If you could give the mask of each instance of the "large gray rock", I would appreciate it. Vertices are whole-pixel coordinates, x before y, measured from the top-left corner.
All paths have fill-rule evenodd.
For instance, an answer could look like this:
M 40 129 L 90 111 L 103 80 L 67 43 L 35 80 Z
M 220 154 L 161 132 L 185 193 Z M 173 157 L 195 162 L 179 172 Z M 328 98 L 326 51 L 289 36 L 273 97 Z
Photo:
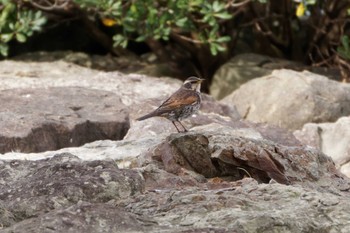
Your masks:
M 294 130 L 299 129 L 306 123 L 330 122 L 335 121 L 339 118 L 350 114 L 350 84 L 346 84 L 330 80 L 326 77 L 314 74 L 306 71 L 302 72 L 298 72 L 290 70 L 275 70 L 271 75 L 253 80 L 243 85 L 237 90 L 222 100 L 222 103 L 229 105 L 235 105 L 243 118 L 251 121 L 272 124 L 281 127 Z
M 0 61 L 0 90 L 19 88 L 36 88 L 59 87 L 83 87 L 114 92 L 120 96 L 123 103 L 128 106 L 142 102 L 149 98 L 157 98 L 161 96 L 165 97 L 177 90 L 181 84 L 181 81 L 168 78 L 154 78 L 143 75 L 133 74 L 126 75 L 119 72 L 105 72 L 88 69 L 80 66 L 61 61 L 53 62 L 27 62 L 9 61 Z
M 57 153 L 72 153 L 84 160 L 103 159 L 108 158 L 116 160 L 120 166 L 128 166 L 133 158 L 140 154 L 142 150 L 153 146 L 162 139 L 161 134 L 165 136 L 176 131 L 170 121 L 160 118 L 155 118 L 140 122 L 135 121 L 136 118 L 156 108 L 171 94 L 180 87 L 182 82 L 167 78 L 154 78 L 133 74 L 127 75 L 116 72 L 100 72 L 63 62 L 34 62 L 0 61 L 0 89 L 4 95 L 11 99 L 10 103 L 6 103 L 16 117 L 11 117 L 8 110 L 1 113 L 3 126 L 10 129 L 0 146 L 8 147 L 0 152 L 5 154 L 0 155 L 1 159 L 24 159 L 35 160 L 49 158 L 56 154 L 56 151 L 46 151 L 44 150 L 57 150 L 62 147 Z M 190 118 L 183 123 L 190 129 L 197 125 L 203 125 L 214 122 L 233 121 L 241 119 L 235 108 L 216 102 L 212 97 L 204 95 L 201 111 L 197 117 Z M 125 119 L 125 130 L 121 133 L 115 132 L 120 129 L 114 125 L 124 113 L 129 114 L 129 119 Z M 107 139 L 118 140 L 122 138 L 129 127 L 128 124 L 129 120 L 132 127 L 128 132 L 124 141 L 120 142 L 102 141 L 88 143 L 95 140 Z M 33 137 L 32 131 L 39 129 L 44 137 Z M 26 124 L 18 126 L 16 121 L 22 116 Z M 10 140 L 21 141 L 20 147 L 14 147 Z M 117 109 L 118 104 L 121 109 L 125 108 L 126 112 L 121 112 Z M 85 143 L 89 144 L 81 147 L 76 147 Z M 18 132 L 23 134 L 18 138 Z M 29 151 L 34 153 L 23 153 Z M 25 103 L 25 108 L 21 107 Z
M 256 54 L 241 54 L 234 57 L 227 62 L 218 69 L 215 73 L 212 82 L 210 86 L 210 93 L 213 97 L 217 99 L 221 99 L 229 95 L 241 85 L 250 80 L 267 75 L 271 74 L 274 69 L 278 69 L 292 67 L 296 67 L 301 66 L 295 63 L 289 61 L 273 58 L 267 56 Z
M 1 109 L 0 116 L 0 153 L 12 151 L 27 152 L 38 152 L 50 150 L 56 150 L 65 147 L 79 146 L 91 141 L 106 139 L 119 140 L 124 137 L 129 128 L 130 124 L 127 110 L 118 95 L 110 92 L 74 87 L 57 87 L 53 88 L 34 88 L 2 90 L 0 94 Z
M 308 232 L 312 233 L 321 232 L 350 232 L 350 217 L 347 213 L 350 207 L 349 196 L 340 196 L 329 193 L 324 193 L 298 186 L 289 186 L 278 184 L 258 184 L 252 179 L 246 178 L 238 182 L 222 182 L 218 184 L 209 181 L 205 190 L 197 187 L 159 190 L 154 190 L 136 197 L 121 201 L 118 206 L 140 216 L 147 216 L 157 223 L 159 227 L 150 232 L 174 233 L 187 232 L 227 232 L 248 233 L 267 232 Z
M 139 157 L 134 169 L 119 169 L 110 161 L 98 161 L 84 162 L 69 154 L 58 155 L 50 159 L 35 161 L 1 161 L 0 221 L 6 224 L 3 232 L 46 232 L 48 228 L 55 232 L 203 232 L 255 232 L 264 230 L 286 232 L 315 232 L 324 231 L 337 232 L 343 229 L 350 229 L 350 218 L 345 212 L 349 208 L 350 188 L 350 181 L 337 172 L 332 161 L 320 152 L 300 146 L 297 141 L 288 146 L 275 143 L 249 130 L 218 128 L 217 132 L 201 130 L 195 132 L 171 134 L 153 148 L 145 149 Z M 289 183 L 289 185 L 276 184 L 275 180 L 281 183 Z M 250 176 L 256 179 L 245 178 Z M 325 212 L 330 214 L 324 217 Z
M 78 203 L 80 201 L 85 201 L 93 203 L 105 203 L 112 200 L 122 199 L 132 195 L 138 194 L 144 190 L 144 182 L 142 176 L 136 171 L 119 169 L 111 160 L 85 162 L 70 154 L 60 154 L 52 158 L 39 161 L 26 161 L 14 160 L 6 162 L 1 160 L 0 167 L 0 202 L 3 209 L 5 209 L 0 216 L 0 221 L 4 226 L 8 226 L 26 219 L 36 217 L 50 211 L 63 209 Z
M 336 167 L 344 174 L 350 177 L 350 117 L 342 117 L 334 123 L 319 123 L 321 124 L 311 123 L 305 124 L 302 129 L 294 132 L 294 135 L 303 143 L 310 146 L 320 150 L 332 158 L 335 163 Z
M 42 214 L 37 217 L 27 219 L 16 224 L 1 231 L 3 233 L 8 233 L 12 232 L 21 233 L 46 233 L 50 232 L 61 233 L 90 233 L 103 232 L 107 233 L 114 232 L 152 232 L 152 225 L 157 225 L 146 217 L 141 217 L 135 214 L 128 212 L 121 208 L 116 208 L 114 205 L 101 203 L 90 203 L 81 201 L 76 204 L 64 209 L 53 210 L 47 213 Z

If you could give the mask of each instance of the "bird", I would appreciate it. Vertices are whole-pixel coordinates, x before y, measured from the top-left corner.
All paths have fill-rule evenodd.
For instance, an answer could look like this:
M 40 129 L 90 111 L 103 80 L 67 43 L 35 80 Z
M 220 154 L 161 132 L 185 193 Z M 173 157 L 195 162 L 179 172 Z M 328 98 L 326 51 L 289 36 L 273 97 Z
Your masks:
M 194 76 L 191 76 L 185 80 L 182 86 L 174 93 L 167 99 L 156 109 L 152 112 L 138 118 L 135 120 L 141 121 L 153 117 L 162 117 L 166 118 L 171 121 L 179 133 L 181 132 L 175 123 L 179 123 L 182 127 L 184 131 L 182 132 L 189 132 L 183 125 L 180 121 L 191 116 L 199 110 L 201 102 L 201 95 L 200 93 L 201 83 L 205 80 Z

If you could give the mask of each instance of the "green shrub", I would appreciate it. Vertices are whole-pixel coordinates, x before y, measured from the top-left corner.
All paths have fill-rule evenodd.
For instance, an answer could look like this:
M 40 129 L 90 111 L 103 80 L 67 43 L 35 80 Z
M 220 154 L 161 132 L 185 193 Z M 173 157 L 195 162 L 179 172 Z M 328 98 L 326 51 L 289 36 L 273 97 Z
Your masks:
M 163 40 L 167 41 L 171 35 L 176 34 L 196 44 L 208 45 L 213 55 L 225 50 L 224 43 L 229 41 L 230 37 L 226 35 L 221 35 L 219 26 L 221 22 L 232 18 L 225 1 L 191 0 L 193 1 L 183 0 L 165 0 L 161 1 L 147 0 L 121 1 L 111 0 L 73 0 L 78 4 L 88 11 L 96 13 L 100 19 L 104 20 L 105 25 L 114 25 L 123 27 L 121 33 L 116 34 L 113 38 L 115 46 L 119 46 L 126 47 L 130 40 L 142 42 L 148 39 Z
M 87 31 L 103 46 L 114 55 L 123 55 L 128 52 L 129 41 L 146 43 L 157 56 L 160 61 L 178 64 L 190 64 L 199 76 L 210 79 L 218 67 L 240 51 L 241 45 L 248 47 L 249 51 L 297 61 L 308 65 L 332 67 L 337 67 L 341 70 L 344 77 L 350 77 L 349 52 L 349 18 L 350 0 L 236 0 L 232 1 L 220 0 L 79 0 L 0 0 L 0 54 L 8 55 L 8 42 L 12 40 L 23 42 L 36 31 L 40 31 L 46 21 L 43 12 L 47 15 L 56 16 L 60 21 L 79 20 Z M 104 27 L 109 28 L 112 35 L 107 33 Z
M 41 31 L 42 25 L 46 23 L 46 18 L 44 18 L 41 11 L 35 11 L 24 8 L 18 8 L 15 2 L 8 0 L 0 0 L 0 6 L 2 9 L 0 17 L 0 54 L 4 56 L 8 56 L 8 42 L 12 40 L 16 40 L 21 43 L 26 42 L 27 38 L 33 35 L 34 31 Z

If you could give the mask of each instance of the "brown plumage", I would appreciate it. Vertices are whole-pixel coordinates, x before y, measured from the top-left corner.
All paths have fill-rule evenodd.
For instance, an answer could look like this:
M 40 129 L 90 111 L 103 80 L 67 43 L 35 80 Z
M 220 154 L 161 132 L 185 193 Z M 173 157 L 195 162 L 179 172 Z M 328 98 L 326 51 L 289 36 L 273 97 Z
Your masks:
M 193 76 L 185 80 L 184 83 L 179 90 L 178 90 L 159 106 L 156 110 L 137 119 L 139 121 L 147 119 L 151 117 L 155 117 L 156 116 L 160 117 L 164 117 L 172 121 L 178 132 L 181 132 L 176 125 L 175 122 L 178 122 L 183 128 L 185 133 L 188 130 L 182 125 L 180 121 L 192 115 L 197 112 L 200 106 L 201 101 L 200 90 L 201 82 L 204 80 Z

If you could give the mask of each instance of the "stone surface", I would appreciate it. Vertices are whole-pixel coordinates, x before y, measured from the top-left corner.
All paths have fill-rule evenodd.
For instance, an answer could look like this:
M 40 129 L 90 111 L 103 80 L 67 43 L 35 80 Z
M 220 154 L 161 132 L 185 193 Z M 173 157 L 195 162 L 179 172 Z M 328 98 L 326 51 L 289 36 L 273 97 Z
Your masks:
M 83 202 L 78 202 L 78 203 L 69 207 L 64 209 L 54 210 L 39 216 L 38 217 L 25 220 L 1 231 L 3 233 L 17 232 L 20 233 L 46 233 L 50 232 L 67 233 L 77 233 L 82 232 L 87 233 L 106 232 L 104 233 L 115 232 L 151 232 L 152 230 L 151 226 L 156 224 L 146 217 L 141 217 L 135 214 L 130 213 L 120 208 L 116 208 L 115 206 L 107 204 Z
M 336 172 L 332 161 L 320 152 L 299 146 L 283 146 L 252 134 L 251 138 L 236 135 L 237 131 L 214 132 L 210 131 L 171 134 L 163 142 L 145 151 L 133 169 L 118 169 L 112 160 L 85 162 L 69 154 L 58 154 L 52 158 L 38 161 L 0 161 L 0 211 L 0 220 L 4 227 L 3 232 L 156 232 L 315 232 L 346 232 L 350 227 L 350 218 L 346 211 L 349 207 L 350 189 L 350 181 Z M 288 179 L 289 185 L 279 184 L 275 181 L 283 183 Z M 251 176 L 257 179 L 243 178 Z
M 198 115 L 183 122 L 191 131 L 187 133 L 177 133 L 169 121 L 159 118 L 155 118 L 140 122 L 133 120 L 138 116 L 152 110 L 181 85 L 180 82 L 135 75 L 125 75 L 115 72 L 111 73 L 95 72 L 62 62 L 48 63 L 14 63 L 8 61 L 0 62 L 0 89 L 10 89 L 19 86 L 51 89 L 55 85 L 67 91 L 72 85 L 102 91 L 113 91 L 127 107 L 130 120 L 130 129 L 121 141 L 102 140 L 89 143 L 82 146 L 38 153 L 27 153 L 9 152 L 0 156 L 0 232 L 32 233 L 63 232 L 124 232 L 128 233 L 143 232 L 177 233 L 196 232 L 340 232 L 350 232 L 350 218 L 348 214 L 350 194 L 350 180 L 338 172 L 332 160 L 320 151 L 304 145 L 288 130 L 262 123 L 256 123 L 240 119 L 234 106 L 216 102 L 210 97 L 203 95 L 203 105 Z M 1 66 L 12 63 L 13 69 Z M 100 114 L 105 115 L 107 110 L 101 108 Z M 105 100 L 98 106 L 103 108 Z M 88 111 L 91 115 L 97 112 Z M 323 92 L 317 96 L 323 97 Z M 84 100 L 90 102 L 89 97 Z
M 216 188 L 200 189 L 196 187 L 183 189 L 161 190 L 156 190 L 134 197 L 119 202 L 118 206 L 140 216 L 147 216 L 158 223 L 158 228 L 154 232 L 224 232 L 250 233 L 261 232 L 346 232 L 350 231 L 350 216 L 346 213 L 349 207 L 348 196 L 339 196 L 328 193 L 323 193 L 301 187 L 287 186 L 279 184 L 258 184 L 253 180 L 247 178 L 239 182 L 229 182 L 225 188 Z M 224 186 L 224 182 L 219 185 Z
M 125 106 L 121 101 L 118 95 L 111 92 L 101 91 L 75 87 L 53 88 L 30 88 L 3 90 L 0 94 L 1 109 L 0 116 L 0 153 L 12 151 L 27 152 L 40 152 L 50 150 L 56 150 L 64 147 L 79 146 L 91 141 L 106 139 L 120 140 L 124 137 L 130 125 L 128 114 Z
M 178 80 L 167 78 L 154 78 L 143 75 L 133 74 L 126 75 L 119 72 L 105 72 L 93 70 L 61 61 L 53 62 L 22 62 L 21 61 L 0 61 L 0 90 L 16 88 L 29 88 L 66 87 L 83 87 L 114 92 L 120 96 L 123 103 L 128 106 L 145 101 L 145 99 L 152 98 L 165 97 L 177 90 L 182 82 Z
M 231 177 L 230 180 L 239 180 L 246 176 L 251 177 L 260 182 L 266 183 L 274 180 L 283 184 L 299 184 L 309 188 L 320 188 L 327 182 L 329 191 L 341 186 L 344 178 L 337 171 L 332 160 L 324 154 L 316 150 L 301 146 L 284 146 L 262 138 L 250 138 L 238 136 L 233 132 L 231 133 L 219 131 L 219 132 L 196 131 L 184 134 L 173 134 L 167 137 L 162 143 L 158 145 L 149 152 L 147 156 L 154 160 L 162 162 L 162 167 L 168 172 L 180 175 L 183 173 L 183 169 L 189 170 L 202 175 L 207 178 L 220 177 Z M 335 179 L 334 176 L 339 176 L 339 179 Z
M 60 210 L 78 203 L 80 201 L 87 201 L 93 203 L 105 203 L 111 200 L 118 200 L 144 191 L 144 181 L 139 172 L 131 170 L 126 170 L 118 169 L 112 160 L 84 162 L 71 154 L 59 154 L 54 157 L 49 159 L 38 161 L 26 161 L 14 160 L 6 162 L 1 160 L 0 169 L 0 200 L 7 216 L 11 216 L 11 221 L 6 220 L 9 224 L 12 222 L 19 222 L 26 219 L 36 217 L 47 212 L 55 210 Z M 1 216 L 0 223 L 7 222 L 2 220 L 4 216 Z
M 305 144 L 320 150 L 332 158 L 335 163 L 336 167 L 344 174 L 350 177 L 350 117 L 343 117 L 333 123 L 319 123 L 321 124 L 311 123 L 305 124 L 302 129 L 294 132 L 294 134 L 299 140 Z
M 104 140 L 96 141 L 89 143 L 87 143 L 79 147 L 73 147 L 63 148 L 58 150 L 33 153 L 7 152 L 9 153 L 0 154 L 0 159 L 8 161 L 9 160 L 38 160 L 51 158 L 58 154 L 62 154 L 67 153 L 73 154 L 80 159 L 87 161 L 100 160 L 104 160 L 109 159 L 114 161 L 118 166 L 122 168 L 129 167 L 133 160 L 139 155 L 143 152 L 156 145 L 160 143 L 163 138 L 160 136 L 155 137 L 144 137 L 136 139 L 130 140 L 122 140 L 118 141 Z
M 267 75 L 271 74 L 274 69 L 278 69 L 292 67 L 296 67 L 301 66 L 295 63 L 289 61 L 273 58 L 266 56 L 255 54 L 247 53 L 249 54 L 241 54 L 236 56 L 231 59 L 226 63 L 219 68 L 214 75 L 212 82 L 210 86 L 210 93 L 214 98 L 218 99 L 222 99 L 230 94 L 240 86 L 246 82 L 253 79 Z
M 275 70 L 271 75 L 253 80 L 243 85 L 237 90 L 222 100 L 222 102 L 228 105 L 235 105 L 241 116 L 245 119 L 256 122 L 266 123 L 293 130 L 299 129 L 306 123 L 316 123 L 336 121 L 339 117 L 349 115 L 350 113 L 350 84 L 345 84 L 330 80 L 326 77 L 314 74 L 306 71 L 302 72 L 298 72 L 290 70 Z

